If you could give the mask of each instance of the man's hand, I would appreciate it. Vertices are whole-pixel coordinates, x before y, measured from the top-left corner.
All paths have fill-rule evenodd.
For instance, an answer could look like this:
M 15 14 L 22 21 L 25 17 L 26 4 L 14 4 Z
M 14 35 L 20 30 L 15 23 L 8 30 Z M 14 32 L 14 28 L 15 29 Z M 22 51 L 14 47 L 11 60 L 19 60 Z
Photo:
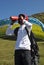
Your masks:
M 13 20 L 10 25 L 13 25 L 14 24 Z

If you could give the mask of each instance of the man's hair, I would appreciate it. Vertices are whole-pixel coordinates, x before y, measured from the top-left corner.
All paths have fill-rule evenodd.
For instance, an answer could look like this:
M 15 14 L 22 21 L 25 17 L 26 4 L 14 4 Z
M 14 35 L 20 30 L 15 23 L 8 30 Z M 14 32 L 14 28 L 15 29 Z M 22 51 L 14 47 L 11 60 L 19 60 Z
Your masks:
M 18 18 L 19 16 L 19 19 L 22 15 L 24 19 L 25 17 L 25 15 L 23 14 L 19 14 Z

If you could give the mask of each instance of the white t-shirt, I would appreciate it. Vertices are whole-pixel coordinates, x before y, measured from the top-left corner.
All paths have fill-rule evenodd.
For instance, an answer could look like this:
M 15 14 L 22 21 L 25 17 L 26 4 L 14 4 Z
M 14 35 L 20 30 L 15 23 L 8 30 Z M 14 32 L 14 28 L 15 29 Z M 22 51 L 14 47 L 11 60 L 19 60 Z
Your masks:
M 26 21 L 25 22 L 23 25 L 21 25 L 18 31 L 18 34 L 16 44 L 15 48 L 16 50 L 20 49 L 24 49 L 31 50 L 31 46 L 30 48 L 31 43 L 28 37 L 27 31 L 26 31 L 25 27 L 29 28 L 29 35 L 31 30 L 32 30 L 32 24 Z
M 19 50 L 17 49 L 24 49 L 31 50 L 31 46 L 30 48 L 31 43 L 28 37 L 28 36 L 27 32 L 25 28 L 26 26 L 29 32 L 29 36 L 30 34 L 31 29 L 32 31 L 32 24 L 29 22 L 25 20 L 24 19 L 24 24 L 20 26 L 19 31 L 18 29 L 18 34 L 16 43 L 15 48 L 15 49 Z M 10 25 L 7 30 L 6 33 L 6 35 L 14 35 L 14 30 L 11 30 L 12 25 Z

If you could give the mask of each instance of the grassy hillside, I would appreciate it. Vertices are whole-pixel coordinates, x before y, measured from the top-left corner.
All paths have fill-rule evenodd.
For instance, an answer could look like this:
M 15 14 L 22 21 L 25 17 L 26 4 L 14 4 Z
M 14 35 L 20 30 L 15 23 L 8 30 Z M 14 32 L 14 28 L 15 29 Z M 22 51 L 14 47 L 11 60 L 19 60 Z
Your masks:
M 35 25 L 33 25 L 33 29 L 32 29 L 36 37 L 44 40 L 44 31 L 42 31 L 42 30 L 39 26 Z M 40 13 L 34 14 L 30 17 L 33 17 L 38 19 L 43 22 L 41 23 L 44 23 L 44 12 Z
M 44 11 L 43 13 L 38 13 L 31 16 L 37 18 L 44 23 Z

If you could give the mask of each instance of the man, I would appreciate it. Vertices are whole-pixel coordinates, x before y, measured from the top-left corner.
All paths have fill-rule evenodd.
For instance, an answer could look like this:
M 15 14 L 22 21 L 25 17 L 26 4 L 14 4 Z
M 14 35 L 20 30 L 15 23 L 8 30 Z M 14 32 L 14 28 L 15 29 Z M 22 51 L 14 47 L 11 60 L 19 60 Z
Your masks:
M 15 49 L 15 55 L 14 60 L 15 58 L 14 62 L 15 60 L 15 65 L 31 65 L 31 43 L 28 37 L 25 27 L 29 30 L 29 36 L 32 29 L 32 24 L 29 22 L 25 20 L 25 15 L 23 14 L 21 14 L 17 17 L 19 17 L 18 22 L 20 24 L 20 28 L 19 28 L 17 37 Z
M 31 63 L 33 64 L 34 63 L 34 65 L 36 65 L 34 60 L 35 60 L 35 56 L 36 56 L 36 54 L 38 54 L 38 52 L 36 52 L 38 50 L 38 47 L 37 44 L 33 35 L 33 34 L 31 30 L 32 30 L 32 24 L 26 20 L 25 20 L 25 15 L 24 14 L 21 14 L 18 16 L 18 22 L 20 24 L 20 28 L 18 27 L 18 28 L 16 28 L 15 30 L 10 29 L 12 28 L 12 26 L 16 20 L 13 21 L 13 20 L 10 18 L 11 19 L 11 23 L 10 26 L 7 28 L 6 35 L 9 35 L 10 36 L 15 34 L 17 38 L 17 40 L 16 40 L 16 46 L 15 46 L 15 55 L 14 55 L 14 62 L 15 62 L 15 65 L 31 65 Z M 34 54 L 33 52 L 32 49 L 34 50 Z M 35 54 L 35 53 L 37 53 Z M 32 51 L 32 52 L 31 51 Z M 34 59 L 33 59 L 34 58 Z M 34 61 L 34 62 L 33 61 Z

